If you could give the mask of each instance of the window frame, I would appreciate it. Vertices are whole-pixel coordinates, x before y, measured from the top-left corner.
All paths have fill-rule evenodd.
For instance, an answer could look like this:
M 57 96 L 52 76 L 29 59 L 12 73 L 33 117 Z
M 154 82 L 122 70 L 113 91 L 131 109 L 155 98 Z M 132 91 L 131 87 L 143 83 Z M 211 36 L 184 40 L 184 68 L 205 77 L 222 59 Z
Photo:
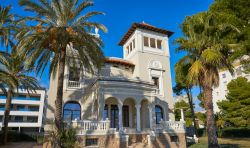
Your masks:
M 63 120 L 66 121 L 67 121 L 67 118 L 65 118 L 65 114 L 66 110 L 68 112 L 71 112 L 66 114 L 70 114 L 70 121 L 71 121 L 75 120 L 74 115 L 78 115 L 79 117 L 78 121 L 79 120 L 81 120 L 81 106 L 78 102 L 74 101 L 68 101 L 70 102 L 66 102 L 63 107 Z M 75 109 L 70 109 L 66 108 L 65 110 L 66 105 L 68 105 L 69 104 L 77 104 L 79 108 Z M 75 113 L 75 112 L 79 112 L 80 113 Z
M 79 82 L 81 79 L 81 71 L 80 67 L 76 67 L 74 68 L 73 66 L 69 66 L 69 71 L 68 75 L 69 73 L 68 80 L 70 81 L 74 81 Z M 78 80 L 74 79 L 77 78 L 74 76 L 78 75 L 79 79 L 78 77 Z M 73 68 L 73 72 L 72 70 Z M 72 75 L 71 73 L 72 71 Z M 73 74 L 73 78 L 72 76 Z
M 149 40 L 150 46 L 151 48 L 156 48 L 156 39 L 154 38 L 150 38 L 150 42 Z M 154 44 L 154 47 L 153 46 Z
M 160 78 L 155 76 L 152 76 L 152 79 L 155 86 L 157 86 L 157 89 L 160 89 Z M 156 83 L 155 79 L 156 81 L 157 79 L 157 85 Z
M 155 105 L 155 120 L 156 118 L 155 122 L 156 120 L 156 124 L 160 124 L 160 121 L 164 119 L 164 117 L 163 108 L 161 106 L 157 105 Z M 161 118 L 160 119 L 156 119 L 158 118 L 158 114 L 160 114 Z M 159 108 L 160 110 L 160 111 L 159 113 L 156 109 Z
M 143 43 L 144 47 L 150 47 L 149 41 L 149 37 L 145 36 L 143 38 Z M 145 44 L 146 42 L 147 44 L 148 45 Z
M 156 48 L 158 49 L 162 49 L 162 40 L 156 39 Z M 160 43 L 160 44 L 157 43 L 161 42 Z M 160 45 L 160 47 L 157 46 Z

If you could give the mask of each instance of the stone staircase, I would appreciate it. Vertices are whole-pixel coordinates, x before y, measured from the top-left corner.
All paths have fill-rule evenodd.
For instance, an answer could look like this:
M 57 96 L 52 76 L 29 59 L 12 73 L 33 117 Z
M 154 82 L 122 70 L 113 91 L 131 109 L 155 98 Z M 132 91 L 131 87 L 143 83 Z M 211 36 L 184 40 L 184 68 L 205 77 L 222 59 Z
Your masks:
M 130 148 L 152 148 L 147 145 L 148 144 L 143 143 L 139 142 L 141 143 L 134 143 L 127 147 Z
M 135 134 L 133 135 L 129 135 L 129 146 L 127 147 L 132 148 L 150 148 L 148 145 L 147 137 L 146 133 L 145 135 L 139 134 Z

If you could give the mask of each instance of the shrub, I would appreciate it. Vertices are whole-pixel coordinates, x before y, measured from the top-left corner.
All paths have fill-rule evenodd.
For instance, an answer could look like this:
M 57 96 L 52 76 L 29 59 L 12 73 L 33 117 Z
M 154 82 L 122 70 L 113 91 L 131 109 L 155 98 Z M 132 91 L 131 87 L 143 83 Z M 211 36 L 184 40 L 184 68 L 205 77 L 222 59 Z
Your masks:
M 204 128 L 199 128 L 201 129 L 197 129 L 197 136 L 200 137 L 206 136 L 206 129 Z
M 32 136 L 28 135 L 24 133 L 15 132 L 13 131 L 9 131 L 8 134 L 8 142 L 13 142 L 28 141 L 36 141 L 36 138 Z M 0 134 L 0 138 L 1 140 L 5 139 L 3 137 L 3 132 L 1 132 Z
M 250 137 L 250 127 L 243 127 L 239 128 L 232 127 L 228 128 L 225 128 L 221 130 L 221 137 L 225 138 L 228 137 Z
M 64 129 L 61 134 L 61 138 L 60 136 L 62 143 L 62 147 L 68 148 L 72 148 L 76 147 L 74 146 L 77 140 L 76 134 L 76 130 L 74 128 L 70 127 L 69 127 L 65 129 Z

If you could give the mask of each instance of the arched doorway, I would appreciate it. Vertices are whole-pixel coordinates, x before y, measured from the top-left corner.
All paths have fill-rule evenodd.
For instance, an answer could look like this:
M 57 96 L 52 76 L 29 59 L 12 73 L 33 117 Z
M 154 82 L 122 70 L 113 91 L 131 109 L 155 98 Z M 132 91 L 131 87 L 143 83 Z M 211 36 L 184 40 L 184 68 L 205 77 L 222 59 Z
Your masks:
M 141 101 L 141 116 L 140 114 L 141 122 L 141 128 L 143 129 L 150 128 L 149 112 L 149 107 L 148 109 L 149 103 L 149 101 L 145 99 Z
M 64 121 L 80 120 L 81 118 L 81 107 L 79 103 L 75 101 L 70 101 L 64 104 L 63 113 L 63 117 Z
M 113 128 L 114 128 L 118 129 L 119 127 L 119 113 L 118 102 L 116 98 L 112 97 L 105 99 L 105 104 L 103 114 L 103 119 L 104 119 L 108 118 L 110 121 L 110 127 Z
M 136 113 L 135 102 L 133 98 L 126 98 L 123 102 L 122 117 L 123 115 L 123 127 L 132 128 L 136 128 Z
M 156 119 L 155 117 L 156 121 L 156 124 L 160 124 L 160 121 L 163 120 L 163 110 L 161 106 L 157 105 L 155 107 L 155 115 Z

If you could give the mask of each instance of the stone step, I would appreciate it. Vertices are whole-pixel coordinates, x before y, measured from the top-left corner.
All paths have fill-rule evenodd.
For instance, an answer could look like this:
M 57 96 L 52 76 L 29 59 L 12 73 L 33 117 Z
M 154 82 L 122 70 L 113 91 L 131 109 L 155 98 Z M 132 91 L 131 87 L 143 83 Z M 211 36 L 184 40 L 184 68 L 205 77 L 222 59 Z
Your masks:
M 146 145 L 148 144 L 143 143 L 134 143 L 129 146 L 127 147 L 130 148 L 150 148 L 150 147 Z

